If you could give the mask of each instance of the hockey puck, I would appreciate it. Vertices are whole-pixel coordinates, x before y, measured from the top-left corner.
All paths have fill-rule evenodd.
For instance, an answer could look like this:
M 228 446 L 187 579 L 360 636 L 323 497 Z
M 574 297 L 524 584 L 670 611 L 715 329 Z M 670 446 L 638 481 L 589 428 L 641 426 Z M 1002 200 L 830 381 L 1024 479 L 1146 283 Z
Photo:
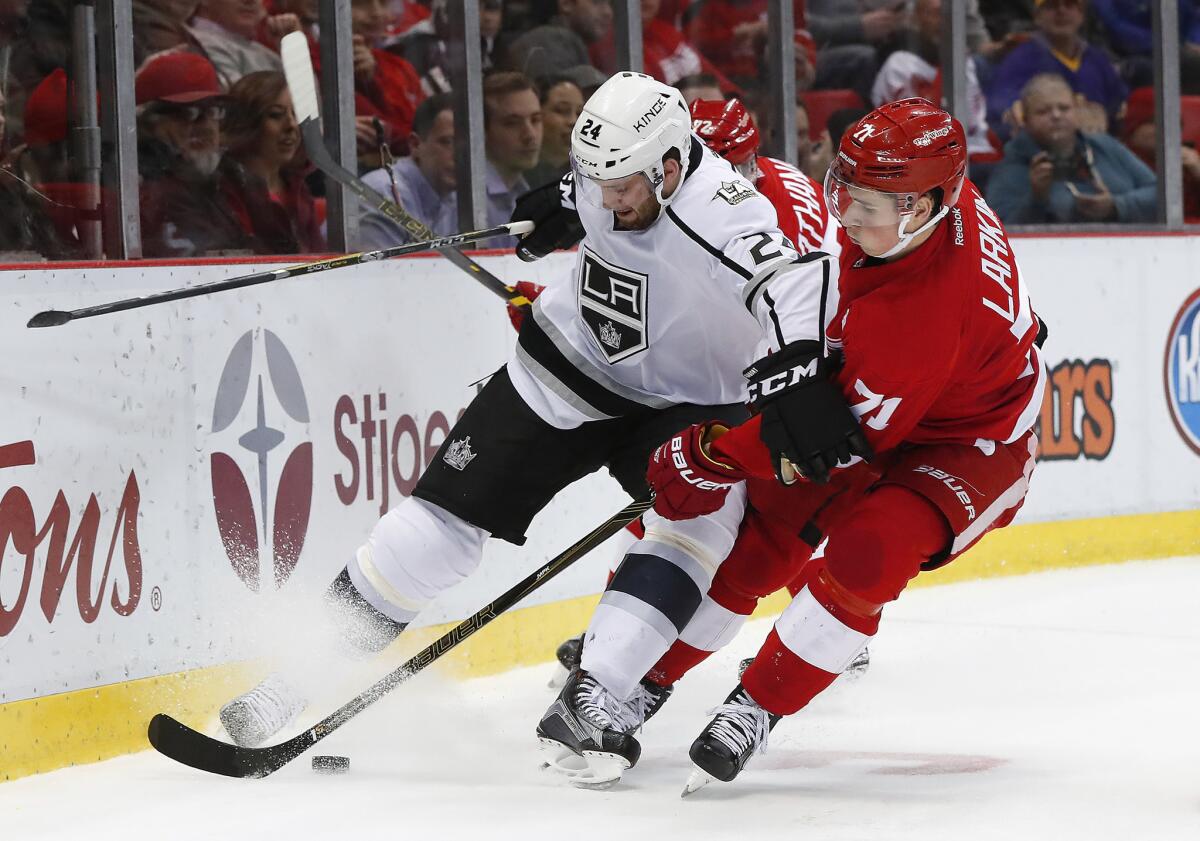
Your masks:
M 315 772 L 325 774 L 339 774 L 348 772 L 350 762 L 349 757 L 343 756 L 317 755 L 312 758 L 312 768 Z

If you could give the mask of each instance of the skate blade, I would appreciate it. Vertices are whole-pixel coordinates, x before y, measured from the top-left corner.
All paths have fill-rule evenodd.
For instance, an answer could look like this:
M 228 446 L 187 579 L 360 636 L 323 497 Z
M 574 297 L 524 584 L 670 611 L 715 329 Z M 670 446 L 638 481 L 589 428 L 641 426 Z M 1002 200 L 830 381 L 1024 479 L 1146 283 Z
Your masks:
M 586 751 L 581 755 L 576 753 L 561 743 L 550 739 L 539 738 L 540 748 L 543 758 L 543 769 L 552 771 L 564 777 L 572 786 L 583 789 L 600 790 L 609 789 L 619 782 L 623 774 L 630 766 L 627 760 L 614 754 L 591 751 Z
M 715 778 L 698 767 L 693 766 L 693 769 L 680 795 L 681 798 L 685 798 L 712 782 Z
M 554 674 L 547 683 L 548 688 L 559 690 L 564 686 L 571 672 L 560 663 L 556 663 Z

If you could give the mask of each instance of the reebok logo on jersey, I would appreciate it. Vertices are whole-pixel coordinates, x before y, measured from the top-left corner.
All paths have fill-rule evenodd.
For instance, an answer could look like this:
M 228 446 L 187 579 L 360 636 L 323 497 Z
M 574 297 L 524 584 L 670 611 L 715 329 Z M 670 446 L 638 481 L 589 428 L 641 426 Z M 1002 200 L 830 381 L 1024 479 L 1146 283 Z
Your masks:
M 463 471 L 466 467 L 477 455 L 470 447 L 470 435 L 464 438 L 454 441 L 448 447 L 443 457 L 444 462 L 458 471 Z
M 722 182 L 721 186 L 715 194 L 713 199 L 720 198 L 732 206 L 736 205 L 754 196 L 756 191 L 745 183 L 736 180 L 729 182 Z

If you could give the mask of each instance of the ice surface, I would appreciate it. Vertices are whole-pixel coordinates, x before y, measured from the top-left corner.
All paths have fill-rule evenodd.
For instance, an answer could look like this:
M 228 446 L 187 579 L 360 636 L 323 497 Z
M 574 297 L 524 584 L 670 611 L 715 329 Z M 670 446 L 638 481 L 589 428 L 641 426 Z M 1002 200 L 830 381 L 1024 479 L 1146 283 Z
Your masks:
M 731 646 L 685 680 L 643 737 L 643 761 L 608 792 L 576 791 L 540 770 L 532 729 L 553 695 L 545 686 L 550 665 L 462 683 L 426 673 L 320 744 L 320 752 L 350 755 L 351 773 L 335 777 L 313 774 L 308 755 L 261 782 L 207 776 L 149 753 L 0 784 L 0 830 L 7 839 L 286 839 L 540 839 L 544 838 L 817 839 L 824 841 L 1071 841 L 1197 841 L 1200 836 L 1200 557 L 1081 569 L 916 590 L 888 611 L 880 637 L 872 645 L 872 668 L 861 681 L 836 687 L 774 730 L 768 750 L 733 784 L 713 783 L 684 801 L 678 797 L 689 772 L 686 747 L 734 684 L 737 659 L 752 651 L 769 626 L 753 622 Z

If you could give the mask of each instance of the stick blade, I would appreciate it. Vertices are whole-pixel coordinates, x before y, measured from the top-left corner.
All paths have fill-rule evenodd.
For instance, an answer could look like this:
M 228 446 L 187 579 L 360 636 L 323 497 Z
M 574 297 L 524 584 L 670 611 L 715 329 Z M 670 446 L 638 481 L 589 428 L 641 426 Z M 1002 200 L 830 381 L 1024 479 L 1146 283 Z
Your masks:
M 159 753 L 181 764 L 210 773 L 239 778 L 262 778 L 273 772 L 303 750 L 290 752 L 291 741 L 269 748 L 243 748 L 211 738 L 181 723 L 170 716 L 159 713 L 151 719 L 147 732 L 148 741 Z
M 28 320 L 27 328 L 39 328 L 60 326 L 69 323 L 73 318 L 72 313 L 64 311 L 50 310 L 37 313 Z
M 303 123 L 307 120 L 317 120 L 319 115 L 318 99 L 315 87 L 314 76 L 307 36 L 303 32 L 297 31 L 285 35 L 280 41 L 280 53 L 287 82 L 292 96 L 294 112 L 298 123 Z

